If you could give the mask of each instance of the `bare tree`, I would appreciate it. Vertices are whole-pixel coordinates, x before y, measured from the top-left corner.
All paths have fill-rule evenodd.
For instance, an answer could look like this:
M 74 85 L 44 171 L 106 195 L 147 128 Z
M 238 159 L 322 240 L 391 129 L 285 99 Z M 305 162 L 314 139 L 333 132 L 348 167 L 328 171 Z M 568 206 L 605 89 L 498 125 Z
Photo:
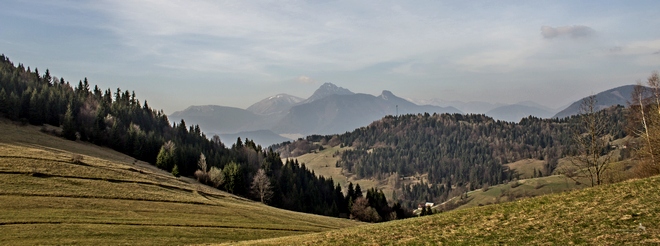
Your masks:
M 642 140 L 640 148 L 636 152 L 637 156 L 640 160 L 637 168 L 637 172 L 640 177 L 650 176 L 660 173 L 660 150 L 657 148 L 660 147 L 660 79 L 658 72 L 654 72 L 648 79 L 647 83 L 648 87 L 644 87 L 640 83 L 636 86 L 632 96 L 633 101 L 630 106 L 632 113 L 628 120 L 639 125 L 631 127 L 634 134 Z
M 201 154 L 197 164 L 198 164 L 198 169 L 194 174 L 198 181 L 203 183 L 207 183 L 209 180 L 209 178 L 206 160 L 205 156 L 202 152 Z
M 381 220 L 381 218 L 375 209 L 369 206 L 369 200 L 363 197 L 358 197 L 353 204 L 351 208 L 351 218 L 366 222 L 377 222 Z
M 606 123 L 602 113 L 597 112 L 596 103 L 596 97 L 593 95 L 583 99 L 580 109 L 580 115 L 578 124 L 573 135 L 574 142 L 577 146 L 578 151 L 578 155 L 571 158 L 572 170 L 568 170 L 564 172 L 567 176 L 577 182 L 581 182 L 580 180 L 585 178 L 589 180 L 591 186 L 601 185 L 604 179 L 604 175 L 608 168 L 611 161 L 612 153 L 609 148 L 609 127 Z
M 202 170 L 202 172 L 206 173 L 208 170 L 205 156 L 202 152 L 198 161 L 198 166 L 199 170 Z
M 259 169 L 255 175 L 251 187 L 253 191 L 260 199 L 262 203 L 264 203 L 271 198 L 272 194 L 273 194 L 271 186 L 270 181 L 264 170 L 265 169 Z

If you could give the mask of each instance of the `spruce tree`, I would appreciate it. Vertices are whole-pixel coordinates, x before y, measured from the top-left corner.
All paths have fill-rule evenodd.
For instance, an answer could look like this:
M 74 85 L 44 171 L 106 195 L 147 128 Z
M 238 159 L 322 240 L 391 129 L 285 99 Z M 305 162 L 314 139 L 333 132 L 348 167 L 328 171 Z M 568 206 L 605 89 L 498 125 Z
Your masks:
M 62 133 L 63 137 L 69 140 L 76 140 L 76 133 L 75 120 L 74 118 L 72 109 L 70 103 L 67 107 L 67 110 L 65 114 L 62 126 Z
M 3 87 L 0 91 L 0 114 L 4 114 L 3 115 L 7 114 L 9 105 L 9 102 L 8 97 L 4 88 Z

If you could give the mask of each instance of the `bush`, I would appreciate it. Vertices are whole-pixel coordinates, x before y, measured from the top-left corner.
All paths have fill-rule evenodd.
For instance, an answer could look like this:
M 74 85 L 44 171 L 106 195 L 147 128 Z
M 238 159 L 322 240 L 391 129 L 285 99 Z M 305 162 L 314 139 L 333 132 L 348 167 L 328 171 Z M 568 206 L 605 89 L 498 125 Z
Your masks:
M 172 175 L 176 177 L 179 177 L 180 175 L 178 165 L 174 165 L 173 169 L 172 170 Z
M 358 220 L 366 222 L 377 222 L 381 220 L 381 218 L 375 209 L 369 206 L 369 200 L 363 197 L 358 197 L 351 208 L 351 217 Z
M 208 182 L 209 178 L 208 174 L 207 173 L 202 171 L 203 170 L 199 170 L 195 171 L 194 175 L 199 182 L 202 183 L 206 184 Z
M 211 167 L 210 171 L 208 173 L 208 178 L 213 186 L 217 188 L 221 186 L 224 182 L 224 175 L 222 172 L 222 170 L 216 167 Z

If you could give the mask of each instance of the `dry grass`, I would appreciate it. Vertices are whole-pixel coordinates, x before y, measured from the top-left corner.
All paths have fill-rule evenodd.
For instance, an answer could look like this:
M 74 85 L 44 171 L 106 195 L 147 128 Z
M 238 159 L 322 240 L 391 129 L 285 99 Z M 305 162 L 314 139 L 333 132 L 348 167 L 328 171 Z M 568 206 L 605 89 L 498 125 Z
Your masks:
M 480 189 L 474 191 L 468 192 L 468 201 L 463 203 L 458 196 L 445 202 L 449 204 L 455 204 L 456 209 L 461 209 L 506 202 L 526 198 L 562 192 L 578 189 L 586 188 L 586 185 L 578 185 L 572 180 L 560 175 L 554 175 L 545 177 L 513 181 L 505 184 L 490 186 L 488 190 L 484 191 Z M 438 204 L 437 208 L 441 208 Z
M 222 192 L 200 184 L 191 179 L 174 177 L 170 174 L 111 150 L 84 143 L 68 141 L 40 132 L 38 127 L 14 125 L 3 120 L 0 124 L 0 209 L 0 243 L 8 245 L 63 244 L 88 244 L 173 245 L 230 242 L 305 234 L 355 226 L 359 222 L 293 212 L 270 207 Z
M 526 159 L 522 160 L 506 164 L 504 165 L 509 167 L 510 169 L 514 170 L 521 175 L 520 178 L 522 179 L 526 179 L 534 177 L 534 172 L 535 170 L 538 174 L 538 170 L 543 170 L 544 165 L 546 161 L 535 159 Z
M 340 155 L 333 156 L 337 151 L 342 152 L 351 148 L 348 147 L 342 148 L 338 145 L 338 146 L 333 147 L 326 145 L 324 150 L 316 153 L 309 153 L 295 158 L 301 163 L 304 163 L 309 170 L 314 170 L 315 174 L 326 177 L 326 178 L 331 177 L 335 182 L 340 184 L 344 190 L 350 181 L 354 184 L 360 184 L 362 190 L 366 192 L 366 190 L 375 187 L 383 190 L 387 195 L 391 195 L 391 188 L 385 184 L 381 184 L 382 182 L 372 179 L 358 179 L 353 175 L 342 172 L 342 167 L 336 167 L 336 162 L 342 159 Z M 389 190 L 390 192 L 385 192 Z
M 423 217 L 305 235 L 265 240 L 243 242 L 240 244 L 273 245 L 394 245 L 408 244 L 417 245 L 482 245 L 487 244 L 530 245 L 566 245 L 575 244 L 598 245 L 640 244 L 655 245 L 660 244 L 660 207 L 657 203 L 660 199 L 658 188 L 660 184 L 660 176 L 650 178 L 628 181 L 620 183 L 533 198 L 500 204 L 454 211 Z

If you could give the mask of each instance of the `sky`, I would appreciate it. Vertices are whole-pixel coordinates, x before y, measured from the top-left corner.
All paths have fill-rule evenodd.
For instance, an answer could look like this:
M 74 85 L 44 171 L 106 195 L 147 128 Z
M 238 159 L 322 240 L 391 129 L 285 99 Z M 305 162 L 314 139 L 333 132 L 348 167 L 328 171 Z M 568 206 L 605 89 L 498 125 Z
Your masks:
M 557 109 L 585 96 L 619 86 L 643 81 L 660 66 L 660 1 L 358 1 L 189 1 L 185 0 L 77 1 L 57 0 L 47 1 L 3 0 L 0 6 L 0 51 L 12 60 L 43 72 L 46 68 L 54 75 L 76 84 L 85 77 L 100 87 L 135 91 L 139 99 L 148 100 L 149 105 L 168 114 L 195 105 L 219 105 L 245 108 L 261 99 L 281 93 L 307 98 L 323 83 L 330 82 L 355 92 L 377 95 L 386 89 L 403 98 L 496 102 L 509 104 L 524 101 L 532 101 Z

